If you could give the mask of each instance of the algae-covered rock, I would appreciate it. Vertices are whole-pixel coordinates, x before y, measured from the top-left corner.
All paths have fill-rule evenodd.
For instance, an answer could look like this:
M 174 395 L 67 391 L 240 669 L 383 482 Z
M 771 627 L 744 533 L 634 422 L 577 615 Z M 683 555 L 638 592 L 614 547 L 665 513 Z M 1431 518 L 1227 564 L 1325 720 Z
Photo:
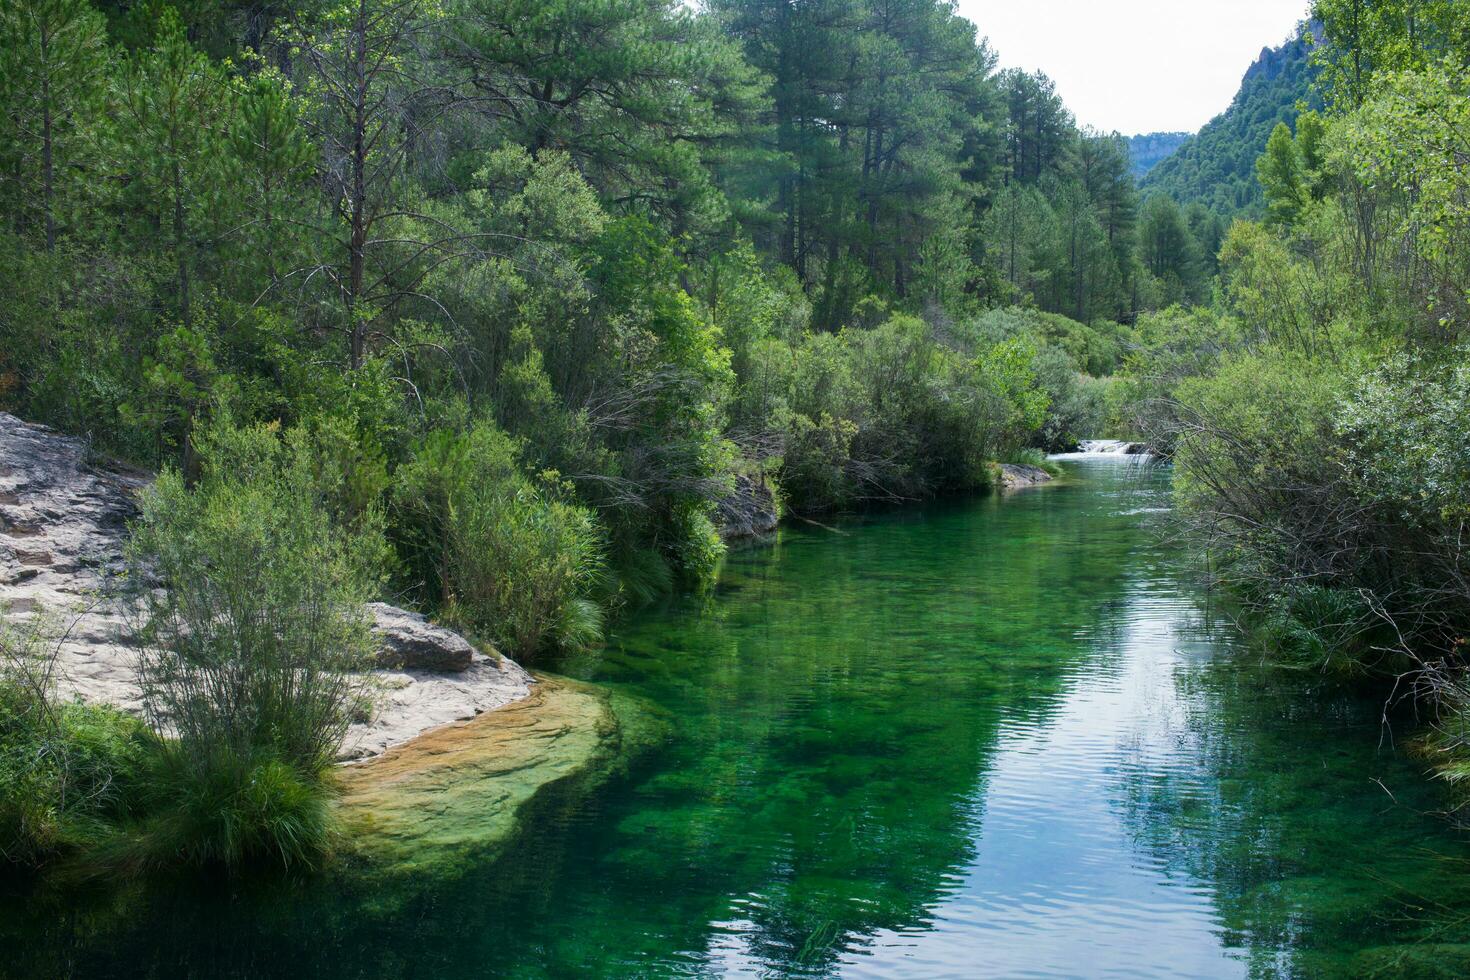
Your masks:
M 434 729 L 367 762 L 342 768 L 343 812 L 359 853 L 376 872 L 450 871 L 472 855 L 480 857 L 502 846 L 516 831 L 519 810 L 550 785 L 576 776 L 597 780 L 613 772 L 655 735 L 631 700 L 575 681 L 541 676 L 528 697 L 471 720 Z

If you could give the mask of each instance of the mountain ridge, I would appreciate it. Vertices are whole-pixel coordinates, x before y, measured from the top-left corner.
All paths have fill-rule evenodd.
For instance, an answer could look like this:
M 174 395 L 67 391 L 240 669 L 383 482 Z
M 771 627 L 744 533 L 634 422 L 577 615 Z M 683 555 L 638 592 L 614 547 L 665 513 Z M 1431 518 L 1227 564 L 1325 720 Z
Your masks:
M 1307 21 L 1282 46 L 1266 47 L 1244 73 L 1239 90 L 1227 108 L 1150 169 L 1139 181 L 1142 192 L 1167 194 L 1183 205 L 1199 202 L 1224 215 L 1256 213 L 1262 205 L 1262 193 L 1255 174 L 1255 163 L 1277 123 L 1294 124 L 1301 105 L 1316 105 L 1313 89 L 1316 73 L 1310 62 L 1310 48 L 1321 26 Z

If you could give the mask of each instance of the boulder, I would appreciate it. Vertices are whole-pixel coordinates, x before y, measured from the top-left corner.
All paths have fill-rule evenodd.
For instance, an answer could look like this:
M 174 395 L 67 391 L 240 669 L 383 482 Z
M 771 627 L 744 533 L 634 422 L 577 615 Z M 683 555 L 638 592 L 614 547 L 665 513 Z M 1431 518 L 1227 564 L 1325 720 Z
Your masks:
M 740 475 L 735 478 L 734 491 L 719 501 L 717 517 L 721 536 L 727 540 L 764 536 L 775 531 L 779 523 L 779 516 L 774 495 L 769 487 L 763 482 L 757 482 L 746 476 Z
M 1020 464 L 1008 464 L 1000 464 L 1002 489 L 1012 490 L 1039 485 L 1050 481 L 1053 477 L 1044 470 L 1039 468 Z
M 457 673 L 469 669 L 475 657 L 475 648 L 459 634 L 431 623 L 422 615 L 380 602 L 366 605 L 372 619 L 372 632 L 378 645 L 377 666 L 382 669 L 399 670 L 420 670 Z

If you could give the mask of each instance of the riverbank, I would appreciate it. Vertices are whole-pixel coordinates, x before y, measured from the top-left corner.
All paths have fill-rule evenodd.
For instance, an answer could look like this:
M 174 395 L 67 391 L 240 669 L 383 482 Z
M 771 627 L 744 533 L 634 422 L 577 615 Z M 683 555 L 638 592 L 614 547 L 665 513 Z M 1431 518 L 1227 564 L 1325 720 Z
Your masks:
M 358 765 L 343 767 L 349 841 L 334 869 L 269 889 L 141 887 L 108 917 L 71 915 L 16 899 L 0 906 L 0 942 L 15 951 L 0 975 L 41 975 L 56 962 L 81 975 L 373 977 L 728 974 L 908 976 L 1077 972 L 1078 962 L 1134 976 L 1248 976 L 1253 971 L 1319 977 L 1393 975 L 1411 967 L 1461 968 L 1467 951 L 1455 918 L 1470 905 L 1467 844 L 1432 814 L 1443 797 L 1417 761 L 1380 742 L 1381 701 L 1326 679 L 1292 685 L 1243 652 L 1229 625 L 1209 622 L 1182 543 L 1158 532 L 1170 503 L 1170 469 L 1101 454 L 1063 461 L 1067 473 L 1050 491 L 963 498 L 833 520 L 843 534 L 794 523 L 773 547 L 733 551 L 713 594 L 673 597 L 625 618 L 602 650 L 556 664 L 571 680 L 547 678 L 528 699 Z M 589 730 L 616 723 L 580 771 L 552 759 Z M 522 761 L 557 778 L 529 799 L 519 792 Z
M 61 698 L 112 706 L 141 718 L 143 705 L 136 672 L 136 652 L 127 640 L 138 616 L 123 595 L 123 546 L 128 522 L 137 515 L 136 496 L 151 480 L 151 474 L 91 460 L 84 442 L 0 412 L 0 609 L 17 625 L 48 617 L 57 629 L 55 686 Z M 429 623 L 423 616 L 381 602 L 369 605 L 380 665 L 368 678 L 376 710 L 352 722 L 341 750 L 343 760 L 375 756 L 435 728 L 468 719 L 528 697 L 536 681 L 516 663 L 498 652 Z

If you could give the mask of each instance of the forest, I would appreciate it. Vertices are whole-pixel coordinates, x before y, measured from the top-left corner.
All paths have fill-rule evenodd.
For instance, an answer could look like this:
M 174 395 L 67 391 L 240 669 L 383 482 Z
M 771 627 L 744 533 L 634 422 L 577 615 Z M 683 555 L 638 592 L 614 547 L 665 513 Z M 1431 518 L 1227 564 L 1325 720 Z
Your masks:
M 54 772 L 1 759 L 0 852 L 37 862 L 104 838 L 115 866 L 309 857 L 325 838 L 320 783 L 356 694 L 341 682 L 366 642 L 354 604 L 386 594 L 523 659 L 597 644 L 610 620 L 661 594 L 710 582 L 725 550 L 718 513 L 746 487 L 765 487 L 783 513 L 805 516 L 991 487 L 998 462 L 1032 461 L 1104 432 L 1138 435 L 1175 461 L 1182 508 L 1264 645 L 1306 666 L 1409 679 L 1446 719 L 1432 748 L 1458 776 L 1469 583 L 1461 539 L 1470 482 L 1466 355 L 1469 10 L 1449 0 L 1318 0 L 1319 39 L 1293 41 L 1286 69 L 1246 85 L 1273 85 L 1269 119 L 1305 82 L 1308 47 L 1317 85 L 1260 146 L 1257 123 L 1188 150 L 1251 160 L 1252 175 L 1202 194 L 1178 189 L 1171 159 L 1136 186 L 1124 137 L 1080 128 L 1045 75 L 998 69 L 996 52 L 946 0 L 478 0 L 349 0 L 342 2 L 12 0 L 0 12 L 0 409 L 85 437 L 92 453 L 159 472 L 130 545 L 133 563 L 169 587 L 152 593 L 143 684 L 176 722 L 166 750 L 140 727 L 89 708 L 36 709 L 38 683 L 6 685 L 0 716 L 20 754 L 51 745 Z M 233 643 L 251 668 L 221 677 L 239 711 L 200 708 L 200 665 Z M 218 635 L 218 608 L 270 626 L 246 637 Z M 47 642 L 11 629 L 5 649 L 22 662 Z M 156 813 L 118 840 L 97 827 Z M 107 789 L 66 796 L 71 778 Z
M 91 5 L 85 0 L 28 0 L 7 10 L 3 37 L 5 280 L 3 399 L 17 414 L 86 435 L 97 452 L 175 471 L 190 488 L 227 469 L 233 431 L 268 426 L 313 465 L 335 522 L 372 523 L 392 546 L 390 586 L 525 655 L 593 630 L 599 611 L 710 573 L 722 549 L 711 518 L 739 475 L 766 482 L 795 513 L 985 487 L 992 462 L 1093 434 L 1104 424 L 1122 333 L 1141 311 L 1204 295 L 1216 228 L 1161 198 L 1141 207 L 1121 137 L 1079 130 L 1046 77 L 1005 71 L 970 23 L 943 2 L 715 2 L 697 13 L 663 0 L 450 3 Z M 514 609 L 510 579 L 543 568 L 536 609 Z M 474 567 L 488 535 L 505 534 L 503 567 Z

